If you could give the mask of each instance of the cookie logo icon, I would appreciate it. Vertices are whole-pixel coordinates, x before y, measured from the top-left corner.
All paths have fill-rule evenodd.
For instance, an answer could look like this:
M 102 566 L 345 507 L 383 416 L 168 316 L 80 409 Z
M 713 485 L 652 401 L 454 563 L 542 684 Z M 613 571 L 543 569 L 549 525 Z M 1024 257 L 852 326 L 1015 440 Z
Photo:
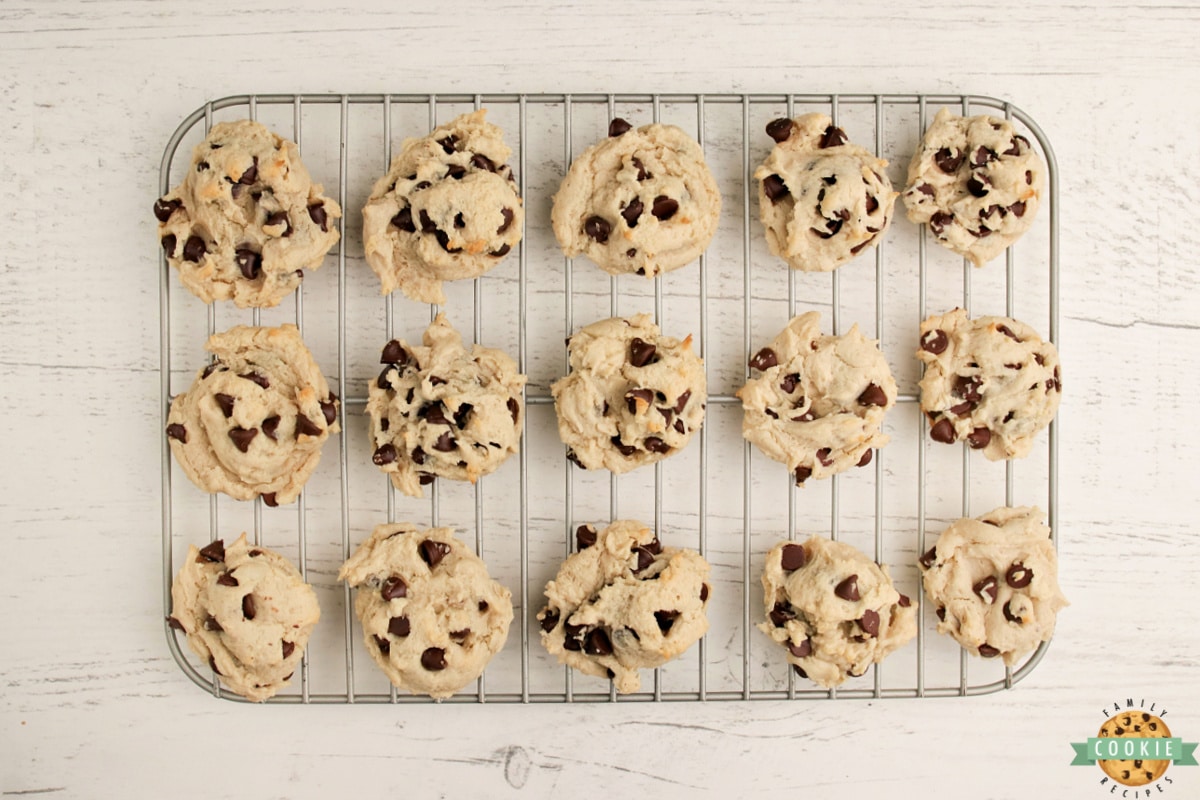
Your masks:
M 1125 739 L 1160 738 L 1169 739 L 1172 734 L 1161 718 L 1144 711 L 1135 711 L 1110 718 L 1099 729 L 1098 738 L 1105 739 L 1112 738 Z M 1130 759 L 1104 759 L 1096 761 L 1106 775 L 1124 786 L 1137 787 L 1147 785 L 1163 777 L 1170 763 L 1170 759 L 1159 759 L 1151 760 L 1134 758 Z M 1100 746 L 1100 752 L 1107 752 L 1107 748 Z
M 1136 703 L 1131 698 L 1122 703 L 1114 702 L 1103 711 L 1106 718 L 1095 736 L 1071 745 L 1076 754 L 1071 766 L 1097 765 L 1103 774 L 1098 783 L 1107 794 L 1114 794 L 1122 786 L 1121 797 L 1149 797 L 1163 792 L 1175 782 L 1175 776 L 1166 774 L 1172 765 L 1196 767 L 1195 751 L 1198 745 L 1174 736 L 1164 719 L 1168 711 L 1157 703 Z

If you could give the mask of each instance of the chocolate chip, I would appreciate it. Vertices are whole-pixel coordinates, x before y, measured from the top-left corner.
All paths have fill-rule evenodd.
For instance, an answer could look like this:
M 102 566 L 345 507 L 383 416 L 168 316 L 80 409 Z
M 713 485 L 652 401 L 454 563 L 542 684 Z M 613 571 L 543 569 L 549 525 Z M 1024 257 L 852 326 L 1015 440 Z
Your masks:
M 1001 651 L 985 643 L 979 646 L 978 651 L 980 656 L 987 658 L 992 658 L 1000 655 Z
M 598 243 L 603 244 L 607 242 L 611 231 L 611 226 L 606 220 L 598 216 L 591 216 L 584 222 L 584 230 L 587 236 L 594 240 Z
M 207 252 L 206 244 L 202 238 L 193 234 L 186 240 L 183 250 L 183 256 L 184 260 L 195 263 L 199 262 Z
M 1023 217 L 1026 210 L 1026 203 L 1023 201 L 1018 201 L 1009 206 L 1009 211 L 1018 217 Z
M 410 634 L 411 628 L 410 622 L 407 616 L 391 617 L 387 629 L 389 634 L 398 638 L 402 638 L 406 637 Z
M 540 622 L 542 630 L 548 633 L 556 627 L 561 617 L 557 611 L 547 608 L 544 613 Z
M 643 571 L 653 563 L 654 559 L 654 552 L 646 546 L 637 546 L 633 548 L 633 552 L 637 557 L 637 563 L 633 570 L 635 574 Z
M 421 557 L 431 569 L 435 568 L 450 552 L 450 546 L 446 543 L 428 539 L 420 543 L 419 550 Z
M 785 118 L 779 118 L 773 120 L 766 125 L 766 132 L 772 139 L 778 143 L 782 143 L 790 137 L 792 129 L 792 120 Z
M 466 173 L 466 169 L 463 165 L 452 164 L 448 166 L 445 177 L 451 178 L 457 180 L 461 180 Z
M 608 130 L 609 137 L 618 137 L 629 131 L 633 127 L 629 122 L 622 118 L 617 117 L 611 121 Z
M 286 237 L 292 235 L 292 227 L 287 214 L 283 211 L 278 211 L 268 215 L 264 223 L 264 227 L 275 227 L 281 224 L 286 226 L 281 236 Z
M 810 477 L 812 472 L 811 468 L 804 466 L 798 466 L 794 472 L 796 484 L 801 485 Z
M 291 656 L 295 649 L 295 643 L 284 640 L 281 640 L 282 657 L 286 659 Z
M 325 419 L 327 426 L 333 424 L 337 416 L 337 404 L 336 406 L 337 396 L 331 392 L 328 400 L 320 402 L 319 405 L 322 411 L 322 414 Z
M 456 253 L 461 252 L 462 248 L 460 247 L 451 247 L 449 243 L 450 242 L 449 235 L 439 229 L 434 231 L 435 238 L 441 247 L 448 253 Z
M 706 584 L 702 584 L 699 595 L 699 597 L 702 603 L 706 602 L 708 598 L 709 594 L 709 586 Z
M 660 438 L 656 437 L 647 437 L 644 442 L 644 447 L 647 452 L 663 454 L 670 452 L 671 447 Z
M 938 442 L 950 444 L 957 440 L 957 435 L 954 427 L 949 419 L 943 418 L 933 424 L 930 430 L 931 438 Z
M 587 637 L 584 646 L 584 652 L 590 655 L 602 656 L 611 655 L 613 651 L 612 644 L 606 631 L 601 628 L 596 628 L 591 631 Z
M 873 637 L 877 637 L 879 632 L 880 618 L 878 612 L 867 608 L 858 622 L 860 627 L 867 636 Z
M 842 219 L 830 219 L 825 221 L 826 231 L 822 231 L 816 228 L 811 228 L 810 231 L 814 233 L 819 237 L 823 239 L 829 239 L 840 231 L 843 223 Z
M 793 671 L 802 678 L 807 679 L 808 677 L 807 673 L 798 665 L 793 664 L 792 667 Z
M 298 414 L 296 418 L 295 436 L 298 439 L 301 434 L 317 437 L 321 435 L 322 429 L 302 414 Z
M 966 401 L 950 407 L 950 412 L 960 417 L 967 415 L 977 407 L 978 403 L 973 401 Z
M 789 641 L 787 645 L 788 649 L 792 656 L 799 658 L 805 658 L 812 654 L 812 644 L 811 637 L 806 637 L 804 641 L 799 644 L 795 644 Z
M 874 196 L 868 195 L 866 199 L 866 214 L 873 214 L 879 207 L 879 202 Z
M 1025 588 L 1030 584 L 1034 576 L 1033 571 L 1021 563 L 1017 562 L 1011 565 L 1006 572 L 1005 579 L 1007 584 L 1014 588 Z
M 203 623 L 204 629 L 213 632 L 223 632 L 224 630 L 218 621 L 210 615 L 206 617 Z
M 582 525 L 577 528 L 576 534 L 577 546 L 577 550 L 583 550 L 595 544 L 597 540 L 597 531 L 590 525 Z
M 934 153 L 934 160 L 937 166 L 945 173 L 950 174 L 954 174 L 962 164 L 963 158 L 962 154 L 954 152 L 947 148 L 943 148 Z
M 777 204 L 781 200 L 790 195 L 790 191 L 781 176 L 777 174 L 773 174 L 764 178 L 762 182 L 762 188 L 764 193 L 773 204 Z
M 857 464 L 858 467 L 865 467 L 872 461 L 873 451 L 869 448 L 864 451 Z
M 455 145 L 458 140 L 458 137 L 452 134 L 438 140 L 437 143 L 441 145 L 445 154 L 451 154 L 455 152 Z
M 235 262 L 238 266 L 241 273 L 247 280 L 254 280 L 258 278 L 261 272 L 261 268 L 262 258 L 261 254 L 247 248 L 240 248 L 235 251 Z
M 499 248 L 489 252 L 489 255 L 499 258 L 508 254 L 511 250 L 511 245 L 505 243 Z
M 908 596 L 901 593 L 898 599 L 898 606 L 907 608 L 911 606 L 911 600 Z
M 853 574 L 837 584 L 834 590 L 835 595 L 847 601 L 857 601 L 861 598 L 857 583 L 858 578 L 857 574 Z
M 430 188 L 432 186 L 431 182 L 427 181 L 421 181 L 416 184 L 413 188 L 414 191 L 418 191 Z
M 182 201 L 178 199 L 167 200 L 162 198 L 155 201 L 153 210 L 155 216 L 161 223 L 166 223 L 174 212 L 183 207 Z
M 470 163 L 479 169 L 491 172 L 496 172 L 496 165 L 489 157 L 479 153 L 471 155 Z
M 776 354 L 770 347 L 764 347 L 750 358 L 749 362 L 749 366 L 754 369 L 764 371 L 778 364 L 778 359 Z
M 239 375 L 239 377 L 250 381 L 265 389 L 270 389 L 270 384 L 269 379 L 256 372 L 251 372 L 249 373 Z
M 992 436 L 991 431 L 985 427 L 977 427 L 967 437 L 967 441 L 969 446 L 974 449 L 983 449 L 990 443 Z
M 987 576 L 973 585 L 973 592 L 988 604 L 994 603 L 996 599 L 998 582 L 994 576 Z
M 807 561 L 807 554 L 803 546 L 798 544 L 789 543 L 782 548 L 781 555 L 781 568 L 786 571 L 794 571 L 804 566 Z
M 937 557 L 936 552 L 936 547 L 932 547 L 919 558 L 920 565 L 926 569 L 931 568 L 935 562 Z
M 679 207 L 679 202 L 664 195 L 659 195 L 654 200 L 651 213 L 655 217 L 661 221 L 666 221 L 675 215 Z
M 207 161 L 200 161 L 197 165 L 197 172 L 201 172 L 209 169 L 211 167 Z
M 1012 623 L 1019 624 L 1023 622 L 1022 618 L 1012 613 L 1011 608 L 1011 601 L 1007 601 L 1004 605 L 1002 610 L 1005 619 Z
M 955 377 L 952 392 L 968 401 L 979 401 L 981 398 L 980 388 L 982 384 L 982 379 L 978 376 L 967 376 L 959 375 Z
M 636 167 L 638 171 L 636 178 L 639 182 L 644 181 L 653 176 L 644 168 L 644 166 L 640 159 L 635 156 L 631 158 L 632 165 Z
M 823 149 L 842 145 L 846 143 L 848 138 L 843 130 L 837 126 L 830 125 L 825 129 L 819 142 L 819 148 Z
M 980 180 L 977 176 L 972 176 L 967 183 L 967 189 L 974 197 L 981 198 L 986 196 L 989 192 L 987 179 Z
M 503 222 L 497 229 L 496 234 L 502 234 L 509 229 L 514 219 L 514 213 L 512 209 L 506 207 L 501 209 L 501 213 L 503 218 Z
M 187 431 L 184 425 L 177 423 L 172 423 L 167 426 L 166 431 L 168 438 L 175 439 L 186 445 L 188 439 Z
M 390 575 L 383 583 L 381 587 L 381 596 L 386 601 L 399 598 L 403 598 L 407 596 L 407 584 L 399 575 Z
M 413 222 L 411 208 L 407 206 L 399 211 L 391 220 L 391 224 L 401 230 L 411 233 L 415 233 L 416 228 Z
M 796 616 L 794 611 L 790 605 L 784 602 L 776 602 L 772 609 L 768 614 L 769 619 L 775 627 L 784 627 L 787 621 L 794 619 Z
M 426 211 L 423 209 L 418 212 L 418 216 L 421 226 L 421 231 L 425 233 L 434 233 L 438 230 L 435 222 L 431 219 Z
M 237 587 L 239 583 L 236 577 L 230 572 L 226 571 L 221 574 L 217 579 L 218 584 L 229 587 Z
M 162 238 L 160 243 L 165 254 L 169 257 L 173 257 L 177 242 L 175 235 L 169 234 Z
M 261 495 L 261 496 L 265 504 L 269 507 L 277 507 L 278 503 L 276 499 L 276 493 L 265 493 Z
M 376 449 L 372 457 L 373 463 L 378 466 L 383 466 L 395 462 L 397 458 L 397 452 L 394 446 L 388 442 Z
M 246 453 L 250 444 L 258 433 L 258 428 L 253 428 L 247 429 L 240 427 L 233 427 L 228 433 L 229 438 L 233 441 L 238 450 L 243 453 Z
M 651 363 L 656 353 L 656 345 L 646 342 L 639 338 L 632 338 L 630 349 L 630 363 L 636 367 L 641 367 Z
M 916 187 L 917 191 L 930 197 L 934 197 L 936 193 L 933 187 L 927 183 L 923 183 Z
M 638 220 L 644 209 L 644 206 L 640 198 L 636 197 L 621 210 L 621 215 L 629 227 L 633 228 L 637 226 Z
M 971 165 L 975 167 L 981 167 L 985 166 L 992 160 L 996 159 L 996 154 L 988 148 L 981 146 L 974 151 L 971 160 Z
M 242 597 L 242 609 L 245 619 L 252 620 L 256 617 L 256 609 L 255 602 L 251 594 L 248 594 Z
M 940 235 L 946 226 L 952 224 L 954 220 L 953 214 L 944 212 L 938 212 L 933 214 L 930 220 L 930 228 L 935 234 Z
M 780 389 L 785 393 L 790 394 L 795 391 L 795 389 L 800 380 L 800 375 L 796 374 L 791 374 L 784 377 L 780 384 Z
M 451 424 L 450 420 L 446 418 L 444 408 L 440 401 L 435 401 L 424 406 L 418 411 L 418 417 L 424 418 L 429 422 L 434 424 L 449 425 Z
M 388 655 L 390 651 L 390 642 L 385 638 L 374 634 L 374 640 L 380 652 L 384 655 Z
M 320 227 L 322 231 L 327 231 L 327 224 L 328 220 L 327 213 L 322 203 L 312 205 L 308 206 L 307 210 L 310 217 L 314 223 Z
M 451 452 L 455 450 L 457 446 L 457 441 L 447 432 L 442 433 L 433 446 L 434 449 L 443 452 Z
M 833 464 L 833 460 L 828 457 L 831 455 L 831 448 L 821 448 L 816 453 L 816 457 L 823 466 L 830 466 Z
M 886 392 L 878 385 L 871 383 L 859 396 L 857 400 L 860 405 L 873 406 L 886 406 L 888 402 Z
M 936 615 L 940 621 L 945 621 L 946 615 L 946 608 L 943 606 L 939 606 L 936 610 Z
M 680 616 L 680 612 L 676 611 L 665 611 L 661 610 L 653 613 L 660 630 L 663 634 L 669 633 L 676 619 Z

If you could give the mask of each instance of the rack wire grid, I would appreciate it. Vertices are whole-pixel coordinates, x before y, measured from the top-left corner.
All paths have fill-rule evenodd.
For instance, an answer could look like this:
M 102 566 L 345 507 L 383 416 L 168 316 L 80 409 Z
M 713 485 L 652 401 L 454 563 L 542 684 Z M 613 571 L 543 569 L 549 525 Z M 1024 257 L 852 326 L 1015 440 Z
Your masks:
M 182 479 L 162 438 L 163 599 L 169 615 L 177 549 L 253 529 L 253 542 L 287 553 L 318 592 L 323 612 L 293 685 L 267 703 L 428 703 L 430 698 L 399 694 L 375 668 L 362 645 L 348 587 L 336 581 L 337 567 L 376 524 L 401 518 L 468 529 L 494 576 L 514 590 L 515 617 L 507 645 L 477 681 L 444 702 L 513 703 L 762 700 L 968 696 L 1010 688 L 1034 669 L 1048 648 L 1045 642 L 1015 668 L 968 657 L 949 637 L 939 636 L 923 602 L 917 640 L 839 688 L 824 690 L 793 675 L 780 648 L 754 629 L 763 614 L 758 577 L 766 551 L 778 540 L 821 530 L 890 563 L 899 590 L 923 598 L 916 561 L 933 529 L 986 503 L 1009 505 L 1043 498 L 1058 548 L 1057 424 L 1038 441 L 1037 457 L 991 465 L 962 446 L 929 446 L 915 388 L 922 370 L 913 355 L 922 318 L 956 306 L 1046 323 L 1051 341 L 1058 343 L 1058 174 L 1050 143 L 1033 119 L 1009 102 L 971 94 L 273 94 L 232 96 L 208 102 L 183 120 L 164 148 L 158 187 L 164 195 L 188 166 L 184 142 L 199 142 L 217 118 L 256 118 L 298 143 L 315 181 L 331 175 L 343 211 L 335 270 L 312 273 L 294 296 L 294 309 L 242 310 L 201 302 L 179 290 L 160 253 L 161 390 L 164 427 L 175 382 L 184 387 L 206 358 L 200 348 L 207 335 L 233 324 L 297 323 L 321 364 L 335 359 L 342 430 L 292 511 L 207 495 Z M 447 286 L 446 312 L 468 315 L 474 341 L 517 350 L 520 370 L 530 375 L 521 452 L 494 474 L 472 485 L 434 482 L 425 501 L 401 497 L 370 463 L 364 392 L 381 345 L 403 333 L 413 340 L 435 313 L 401 297 L 378 299 L 378 281 L 362 259 L 359 210 L 372 182 L 391 163 L 394 136 L 419 136 L 458 113 L 484 106 L 516 145 L 513 163 L 529 213 L 519 251 L 480 279 Z M 946 250 L 928 246 L 926 231 L 905 221 L 900 200 L 889 233 L 875 250 L 830 273 L 799 273 L 768 253 L 752 205 L 754 168 L 774 144 L 761 132 L 769 119 L 820 110 L 848 131 L 851 140 L 890 158 L 891 182 L 899 186 L 932 110 L 942 106 L 967 114 L 999 113 L 1035 138 L 1049 170 L 1046 209 L 1003 262 L 978 269 Z M 709 634 L 679 659 L 654 671 L 650 687 L 619 697 L 610 682 L 575 674 L 542 651 L 536 626 L 542 587 L 570 551 L 575 525 L 624 518 L 648 519 L 667 544 L 694 547 L 713 564 Z M 563 258 L 548 227 L 549 201 L 576 152 L 603 138 L 611 117 L 678 124 L 700 141 L 725 200 L 720 229 L 699 263 L 654 278 L 605 276 L 592 264 Z M 795 488 L 788 470 L 753 451 L 740 435 L 741 405 L 733 393 L 749 375 L 747 361 L 792 315 L 811 308 L 829 312 L 833 334 L 844 331 L 847 314 L 873 327 L 902 390 L 885 426 L 893 438 L 867 468 Z M 692 445 L 672 458 L 621 476 L 582 470 L 568 462 L 557 436 L 548 384 L 568 369 L 562 337 L 596 319 L 633 311 L 652 311 L 667 335 L 694 333 L 709 383 L 708 418 Z M 241 700 L 189 656 L 164 620 L 169 649 L 187 677 L 219 698 Z

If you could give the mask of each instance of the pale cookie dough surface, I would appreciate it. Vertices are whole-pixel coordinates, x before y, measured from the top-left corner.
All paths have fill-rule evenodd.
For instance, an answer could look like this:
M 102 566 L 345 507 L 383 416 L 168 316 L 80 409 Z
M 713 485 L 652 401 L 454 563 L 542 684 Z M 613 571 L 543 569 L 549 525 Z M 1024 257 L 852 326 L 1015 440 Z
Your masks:
M 890 438 L 881 430 L 885 414 L 896 402 L 897 387 L 886 361 L 875 342 L 864 337 L 855 324 L 844 336 L 821 335 L 818 311 L 795 316 L 774 340 L 750 358 L 750 366 L 760 372 L 736 393 L 743 403 L 743 436 L 773 460 L 786 464 L 800 486 L 810 477 L 825 478 L 856 466 L 865 466 L 872 459 L 872 449 L 886 445 Z
M 172 585 L 171 628 L 185 632 L 190 650 L 211 666 L 231 690 L 255 702 L 269 698 L 288 685 L 293 672 L 299 668 L 310 634 L 321 616 L 315 593 L 288 559 L 265 548 L 248 545 L 244 533 L 227 549 L 219 539 L 200 549 L 190 546 L 185 560 Z
M 294 501 L 319 462 L 322 446 L 331 433 L 339 432 L 339 403 L 293 324 L 285 324 L 277 328 L 238 326 L 209 338 L 206 347 L 216 359 L 200 371 L 189 390 L 173 398 L 166 433 L 177 462 L 192 481 L 204 491 L 224 493 L 242 501 L 261 496 L 269 506 Z
M 513 614 L 510 590 L 490 578 L 485 563 L 447 528 L 422 529 L 409 523 L 378 525 L 370 536 L 342 566 L 337 577 L 356 589 L 355 610 L 363 630 L 365 648 L 379 667 L 397 688 L 439 699 L 448 697 L 480 676 L 490 659 L 504 646 Z
M 650 315 L 642 314 L 628 319 L 612 318 L 583 327 L 569 341 L 570 373 L 552 385 L 560 437 L 568 449 L 568 458 L 587 469 L 606 468 L 618 474 L 658 461 L 683 448 L 703 423 L 707 396 L 703 361 L 691 351 L 691 336 L 682 341 L 660 334 Z
M 939 632 L 953 636 L 967 652 L 988 658 L 1000 656 L 1009 667 L 1053 634 L 1057 612 L 1068 604 L 1059 587 L 1057 577 L 1057 557 L 1041 510 L 1028 507 L 1002 507 L 976 518 L 962 518 L 953 523 L 919 560 L 928 599 L 937 611 Z
M 798 674 L 826 688 L 841 684 L 848 676 L 859 677 L 868 669 L 917 635 L 916 604 L 895 589 L 887 570 L 850 545 L 814 536 L 804 543 L 779 542 L 767 555 L 762 580 L 767 620 L 757 627 L 787 651 L 787 659 Z
M 590 525 L 581 526 L 575 535 L 579 550 L 565 561 L 544 592 L 548 603 L 538 614 L 543 646 L 561 662 L 591 676 L 611 678 L 620 693 L 636 692 L 640 686 L 639 669 L 659 667 L 682 654 L 708 631 L 706 608 L 710 593 L 708 564 L 696 551 L 662 546 L 649 528 L 636 521 L 616 521 L 601 531 Z
M 1171 738 L 1171 731 L 1161 718 L 1144 711 L 1138 710 L 1119 713 L 1110 718 L 1101 726 L 1097 738 Z M 1107 775 L 1125 786 L 1144 786 L 1160 779 L 1171 764 L 1170 760 L 1101 759 L 1096 762 Z
M 583 253 L 605 271 L 614 274 L 635 273 L 649 277 L 681 267 L 697 258 L 707 247 L 716 230 L 721 204 L 721 195 L 698 143 L 676 126 L 655 124 L 634 128 L 618 117 L 610 125 L 608 138 L 592 146 L 574 160 L 553 201 L 551 220 L 559 245 L 569 258 Z
M 759 212 L 771 253 L 784 259 L 794 269 L 809 271 L 832 271 L 868 248 L 876 245 L 889 225 L 897 194 L 886 176 L 887 161 L 848 141 L 846 134 L 825 115 L 812 112 L 792 120 L 776 119 L 767 126 L 767 133 L 778 143 L 767 158 L 753 174 L 759 182 Z
M 255 122 L 244 120 L 215 124 L 206 139 L 194 149 L 192 161 L 183 182 L 153 205 L 159 224 L 159 238 L 170 265 L 178 270 L 183 285 L 203 301 L 232 300 L 238 307 L 271 307 L 300 286 L 304 270 L 320 268 L 326 253 L 339 239 L 337 221 L 342 215 L 340 207 L 315 184 L 300 159 L 297 146 Z
M 930 317 L 921 324 L 918 357 L 926 366 L 920 385 L 922 410 L 930 422 L 930 436 L 938 442 L 949 443 L 965 439 L 970 447 L 982 450 L 989 461 L 1023 457 L 1032 449 L 1037 434 L 1051 422 L 1060 404 L 1062 385 L 1057 349 L 1026 324 L 1006 317 L 981 317 L 972 321 L 963 309 L 956 309 L 944 315 Z
M 374 463 L 387 473 L 395 487 L 409 496 L 422 496 L 421 486 L 439 477 L 474 482 L 481 476 L 495 471 L 505 459 L 518 451 L 524 416 L 523 388 L 527 377 L 519 373 L 516 363 L 503 351 L 476 344 L 467 351 L 459 334 L 440 313 L 424 333 L 422 347 L 394 339 L 384 347 L 380 362 L 386 365 L 370 386 L 366 410 L 370 420 Z
M 1045 164 L 1024 136 L 1017 134 L 1009 121 L 988 116 L 960 117 L 943 108 L 939 111 L 910 162 L 904 198 L 909 220 L 918 224 L 927 223 L 938 242 L 980 266 L 999 255 L 1031 227 L 1039 208 L 1045 177 Z
M 427 136 L 405 140 L 385 175 L 376 181 L 363 211 L 365 257 L 380 279 L 383 295 L 399 289 L 410 299 L 430 303 L 446 303 L 442 281 L 476 278 L 491 269 L 521 241 L 525 213 L 511 167 L 506 163 L 511 153 L 500 128 L 485 121 L 486 109 L 479 109 L 441 125 Z

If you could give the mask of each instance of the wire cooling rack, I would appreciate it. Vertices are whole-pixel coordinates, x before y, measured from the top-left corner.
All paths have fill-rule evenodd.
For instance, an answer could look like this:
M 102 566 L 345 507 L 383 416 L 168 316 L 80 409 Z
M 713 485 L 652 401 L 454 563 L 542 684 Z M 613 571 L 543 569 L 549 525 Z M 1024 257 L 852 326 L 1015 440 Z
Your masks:
M 454 526 L 486 560 L 493 575 L 513 589 L 516 616 L 506 646 L 479 680 L 445 702 L 624 702 L 926 697 L 983 694 L 1010 687 L 1031 672 L 1048 649 L 1045 643 L 1015 668 L 973 658 L 943 635 L 922 602 L 918 638 L 861 677 L 827 691 L 795 676 L 780 649 L 754 628 L 763 615 L 759 578 L 765 553 L 777 540 L 816 533 L 851 542 L 891 567 L 900 591 L 922 597 L 916 557 L 949 521 L 1000 505 L 1043 505 L 1058 542 L 1056 423 L 1027 460 L 992 465 L 966 449 L 930 444 L 917 401 L 916 332 L 921 319 L 960 304 L 971 313 L 1016 315 L 1058 342 L 1058 172 L 1051 146 L 1034 120 L 1010 103 L 976 95 L 676 94 L 238 95 L 209 102 L 185 118 L 167 144 L 160 169 L 160 195 L 180 180 L 190 150 L 219 119 L 255 118 L 298 143 L 314 179 L 326 183 L 344 210 L 337 249 L 282 308 L 246 311 L 201 303 L 183 290 L 160 254 L 161 383 L 163 426 L 174 391 L 184 390 L 205 358 L 204 338 L 234 324 L 296 323 L 342 398 L 342 434 L 326 444 L 325 459 L 292 510 L 204 495 L 181 476 L 162 437 L 163 599 L 170 614 L 170 585 L 188 544 L 252 532 L 254 542 L 286 553 L 318 592 L 323 613 L 293 685 L 270 703 L 394 703 L 430 701 L 397 692 L 375 668 L 363 648 L 349 588 L 336 582 L 337 567 L 378 523 L 400 519 Z M 364 398 L 382 344 L 395 337 L 415 340 L 434 313 L 398 295 L 379 299 L 377 280 L 362 258 L 360 210 L 373 179 L 385 170 L 399 141 L 480 106 L 505 130 L 528 213 L 519 251 L 481 279 L 447 286 L 447 309 L 474 340 L 516 352 L 521 371 L 530 374 L 521 454 L 473 486 L 436 482 L 422 501 L 399 496 L 371 464 Z M 797 273 L 766 251 L 755 205 L 753 171 L 773 144 L 762 132 L 769 119 L 820 110 L 848 131 L 851 140 L 889 159 L 892 184 L 903 187 L 906 166 L 932 113 L 944 105 L 959 113 L 1004 115 L 1036 141 L 1049 171 L 1045 207 L 1031 231 L 999 261 L 975 270 L 904 219 L 902 201 L 879 248 L 829 274 Z M 713 565 L 709 634 L 679 659 L 646 675 L 641 692 L 619 696 L 608 682 L 572 673 L 541 651 L 536 619 L 542 588 L 571 549 L 576 524 L 641 518 L 669 544 L 697 548 Z M 547 224 L 550 198 L 575 154 L 604 136 L 613 116 L 678 124 L 700 141 L 723 193 L 722 222 L 712 245 L 698 263 L 653 279 L 606 276 L 588 262 L 562 258 Z M 822 310 L 826 329 L 839 334 L 853 321 L 878 338 L 902 391 L 884 426 L 893 441 L 865 468 L 797 489 L 785 468 L 758 455 L 740 436 L 741 405 L 733 393 L 749 375 L 748 356 L 770 340 L 792 314 Z M 709 380 L 708 417 L 695 442 L 670 459 L 620 477 L 581 470 L 567 461 L 555 430 L 549 383 L 567 370 L 563 337 L 597 318 L 650 311 L 668 335 L 693 334 Z M 194 659 L 164 621 L 169 649 L 187 677 L 220 698 L 240 700 Z

